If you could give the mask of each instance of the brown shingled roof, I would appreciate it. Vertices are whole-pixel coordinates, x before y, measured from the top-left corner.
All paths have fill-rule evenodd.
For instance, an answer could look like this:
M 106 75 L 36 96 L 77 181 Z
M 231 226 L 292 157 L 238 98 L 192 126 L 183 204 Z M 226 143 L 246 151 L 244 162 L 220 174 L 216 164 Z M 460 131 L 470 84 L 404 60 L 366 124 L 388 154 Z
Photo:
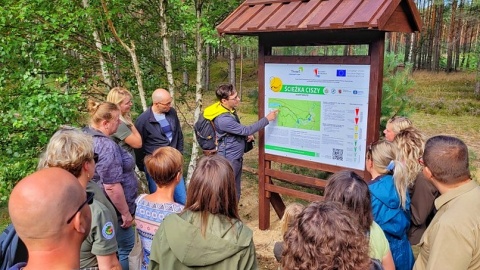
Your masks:
M 347 29 L 368 29 L 380 31 L 411 32 L 420 31 L 421 27 L 420 15 L 413 0 L 246 0 L 217 27 L 217 31 L 221 34 L 255 35 L 267 32 L 280 32 Z

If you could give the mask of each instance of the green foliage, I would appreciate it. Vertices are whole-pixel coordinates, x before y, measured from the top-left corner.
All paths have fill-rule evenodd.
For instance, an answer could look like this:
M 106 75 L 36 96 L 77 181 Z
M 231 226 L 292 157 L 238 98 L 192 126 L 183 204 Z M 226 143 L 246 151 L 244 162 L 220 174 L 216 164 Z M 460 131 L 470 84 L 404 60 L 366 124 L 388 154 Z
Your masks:
M 0 169 L 0 204 L 5 202 L 14 184 L 28 174 L 35 170 L 37 159 L 43 148 L 47 143 L 51 135 L 61 124 L 69 124 L 78 125 L 80 121 L 81 109 L 85 104 L 80 92 L 65 94 L 58 90 L 41 85 L 38 79 L 26 75 L 24 87 L 10 91 L 4 89 L 0 93 L 0 109 L 2 116 L 0 128 L 0 161 L 3 165 Z
M 400 59 L 395 54 L 386 54 L 384 61 L 384 73 L 381 112 L 381 125 L 380 130 L 384 129 L 389 118 L 395 115 L 407 116 L 412 112 L 412 108 L 410 105 L 411 100 L 410 93 L 414 85 L 414 82 L 411 76 L 411 65 L 407 64 L 404 68 L 399 68 L 401 63 Z

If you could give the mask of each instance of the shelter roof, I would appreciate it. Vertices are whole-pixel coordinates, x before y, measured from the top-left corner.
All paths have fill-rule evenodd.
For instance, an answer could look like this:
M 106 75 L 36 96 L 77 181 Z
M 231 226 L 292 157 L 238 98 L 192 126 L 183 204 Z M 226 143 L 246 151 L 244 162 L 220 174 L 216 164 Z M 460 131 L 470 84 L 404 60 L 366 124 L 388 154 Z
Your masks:
M 221 34 L 250 35 L 258 35 L 269 32 L 288 32 L 297 31 L 355 29 L 360 30 L 371 30 L 391 32 L 411 32 L 420 31 L 421 27 L 420 15 L 413 0 L 246 0 L 217 27 L 217 31 Z

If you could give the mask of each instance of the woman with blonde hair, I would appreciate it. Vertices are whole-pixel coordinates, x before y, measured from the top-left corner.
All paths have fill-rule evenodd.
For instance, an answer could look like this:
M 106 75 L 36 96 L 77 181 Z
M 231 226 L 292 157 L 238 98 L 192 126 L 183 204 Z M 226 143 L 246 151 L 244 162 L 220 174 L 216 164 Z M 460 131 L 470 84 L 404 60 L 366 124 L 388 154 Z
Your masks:
M 372 262 L 368 254 L 368 242 L 357 221 L 348 210 L 344 209 L 340 203 L 331 201 L 327 202 L 314 202 L 307 206 L 296 218 L 294 224 L 287 232 L 284 236 L 284 248 L 282 260 L 282 270 L 310 270 L 314 269 L 329 270 L 368 270 L 373 268 Z
M 133 104 L 132 100 L 133 98 L 132 94 L 125 88 L 121 87 L 115 87 L 110 90 L 107 96 L 107 101 L 116 104 L 120 109 L 121 114 L 120 117 L 121 122 L 116 132 L 110 136 L 116 142 L 123 148 L 128 151 L 131 155 L 135 157 L 134 153 L 133 148 L 137 149 L 142 147 L 142 139 L 140 134 L 133 123 L 130 112 Z
M 228 160 L 218 155 L 205 156 L 200 159 L 192 176 L 187 194 L 187 201 L 183 212 L 179 214 L 173 214 L 166 217 L 154 237 L 151 250 L 149 270 L 168 269 L 190 269 L 194 268 L 211 269 L 257 269 L 257 263 L 253 238 L 253 232 L 240 219 L 238 211 L 234 172 Z
M 305 206 L 299 203 L 292 203 L 288 205 L 287 205 L 281 220 L 281 231 L 282 237 L 291 226 L 293 226 L 296 217 L 304 210 Z M 283 249 L 283 241 L 281 242 L 275 242 L 273 251 L 275 257 L 278 262 L 281 262 L 282 255 Z
M 115 207 L 119 215 L 119 226 L 117 236 L 117 241 L 119 245 L 118 254 L 121 265 L 123 270 L 128 270 L 128 256 L 134 245 L 135 239 L 134 231 L 132 227 L 136 205 L 135 200 L 137 196 L 137 178 L 134 170 L 135 166 L 135 162 L 132 156 L 109 137 L 116 132 L 120 122 L 120 110 L 117 105 L 109 102 L 99 103 L 90 100 L 88 104 L 88 109 L 90 113 L 90 125 L 83 130 L 93 136 L 94 144 L 94 150 L 98 157 L 98 161 L 95 168 L 95 173 L 93 179 L 105 192 Z
M 143 254 L 142 269 L 145 270 L 149 264 L 151 247 L 153 238 L 160 225 L 165 217 L 171 214 L 181 212 L 185 206 L 178 203 L 174 202 L 174 191 L 182 176 L 183 156 L 177 149 L 169 146 L 157 148 L 152 154 L 145 157 L 145 167 L 149 174 L 155 182 L 157 186 L 156 192 L 149 194 L 142 194 L 136 199 L 137 206 L 135 220 L 136 228 L 142 244 Z
M 392 142 L 397 134 L 404 129 L 412 126 L 413 125 L 411 121 L 407 117 L 399 116 L 394 116 L 387 121 L 387 124 L 385 130 L 383 131 L 386 140 Z
M 90 207 L 92 215 L 92 222 L 89 234 L 82 244 L 80 252 L 80 269 L 98 267 L 98 269 L 114 269 L 120 266 L 116 253 L 118 246 L 115 236 L 117 229 L 116 225 L 117 221 L 117 216 L 114 208 L 105 196 L 103 192 L 98 185 L 91 180 L 94 174 L 95 170 L 96 155 L 94 154 L 92 137 L 78 129 L 64 126 L 59 129 L 51 138 L 44 152 L 41 157 L 38 165 L 38 169 L 49 167 L 56 167 L 65 169 L 77 177 L 81 185 L 86 189 L 87 193 L 94 194 L 94 199 Z
M 399 132 L 395 137 L 393 141 L 397 146 L 398 149 L 397 158 L 402 161 L 406 165 L 408 173 L 408 177 L 409 192 L 411 199 L 411 224 L 408 233 L 409 240 L 412 245 L 418 244 L 420 239 L 436 212 L 434 204 L 435 199 L 439 196 L 439 192 L 428 179 L 426 179 L 423 173 L 423 167 L 418 161 L 423 155 L 425 144 L 425 136 L 419 131 L 412 127 L 408 127 Z
M 397 158 L 397 148 L 393 143 L 382 140 L 371 144 L 366 154 L 366 169 L 372 175 L 372 180 L 368 183 L 372 202 L 372 210 L 374 221 L 382 228 L 389 243 L 396 269 L 399 270 L 411 270 L 414 262 L 412 250 L 408 240 L 407 233 L 410 223 L 410 198 L 408 192 L 408 174 L 405 166 Z

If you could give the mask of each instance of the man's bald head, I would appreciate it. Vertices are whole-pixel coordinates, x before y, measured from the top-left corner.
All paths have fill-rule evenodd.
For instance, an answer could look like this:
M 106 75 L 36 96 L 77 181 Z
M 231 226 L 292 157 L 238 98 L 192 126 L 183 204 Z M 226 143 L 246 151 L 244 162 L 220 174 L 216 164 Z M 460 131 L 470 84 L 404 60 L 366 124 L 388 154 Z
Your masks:
M 170 94 L 167 90 L 163 89 L 158 89 L 153 92 L 152 97 L 152 103 L 153 101 L 152 108 L 153 112 L 157 113 L 158 114 L 163 114 L 169 112 L 171 108 L 172 102 L 172 98 Z
M 84 188 L 80 184 L 76 177 L 64 169 L 56 168 L 47 168 L 38 171 L 22 179 L 14 188 L 10 196 L 8 208 L 10 217 L 19 236 L 28 245 L 31 240 L 36 239 L 51 240 L 60 239 L 72 224 L 67 224 L 67 220 L 73 215 L 78 208 L 86 200 L 86 193 Z
M 152 95 L 152 102 L 155 103 L 159 102 L 166 103 L 171 101 L 171 96 L 169 92 L 166 90 L 161 88 L 155 90 Z

